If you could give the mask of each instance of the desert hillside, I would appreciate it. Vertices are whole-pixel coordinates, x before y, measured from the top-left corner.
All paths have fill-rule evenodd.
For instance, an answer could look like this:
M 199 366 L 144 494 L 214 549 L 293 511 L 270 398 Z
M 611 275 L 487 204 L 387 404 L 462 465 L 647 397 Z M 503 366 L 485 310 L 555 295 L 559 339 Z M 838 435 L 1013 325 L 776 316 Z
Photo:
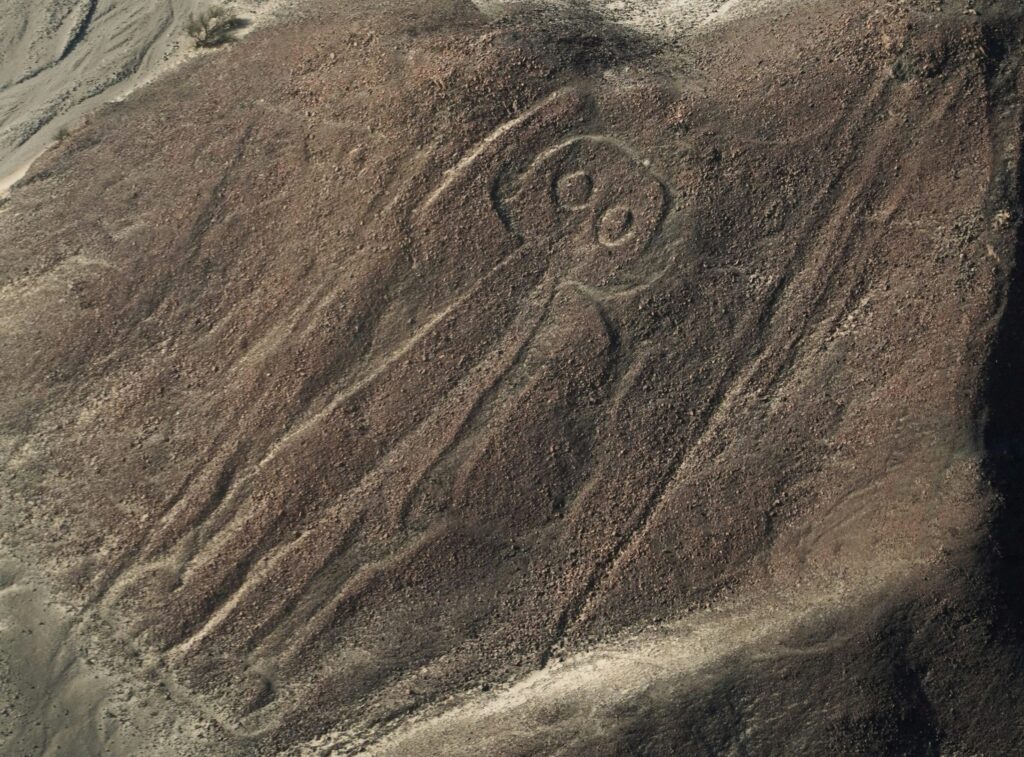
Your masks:
M 451 0 L 308 4 L 105 104 L 89 101 L 87 63 L 104 55 L 75 29 L 107 29 L 131 4 L 109 0 L 58 16 L 23 3 L 24 27 L 60 23 L 50 35 L 0 34 L 0 103 L 16 101 L 20 121 L 0 120 L 0 165 L 12 169 L 39 131 L 22 89 L 52 76 L 89 110 L 38 157 L 0 208 L 0 703 L 0 752 L 13 754 L 762 755 L 1017 754 L 1024 745 L 1022 557 L 1024 298 L 1019 271 L 1023 10 L 1015 3 L 909 1 L 528 3 Z M 146 29 L 121 47 L 150 62 L 176 33 L 137 7 Z
M 195 55 L 194 48 L 185 32 L 190 16 L 201 14 L 210 4 L 196 0 L 6 0 L 0 11 L 0 194 L 26 173 L 32 161 L 55 141 L 61 140 L 101 105 L 127 96 L 135 89 Z M 241 0 L 231 6 L 239 21 L 238 37 L 257 23 L 294 13 L 302 4 L 297 0 Z

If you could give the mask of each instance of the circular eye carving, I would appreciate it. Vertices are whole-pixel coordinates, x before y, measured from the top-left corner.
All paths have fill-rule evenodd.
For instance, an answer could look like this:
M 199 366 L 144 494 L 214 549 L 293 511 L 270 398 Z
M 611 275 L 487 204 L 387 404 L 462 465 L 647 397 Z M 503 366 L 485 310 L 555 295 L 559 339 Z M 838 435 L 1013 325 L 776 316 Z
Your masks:
M 633 214 L 628 208 L 621 206 L 615 206 L 605 211 L 598 222 L 598 241 L 607 246 L 614 246 L 627 240 L 634 230 L 635 223 Z
M 559 203 L 563 208 L 575 210 L 586 206 L 593 192 L 593 182 L 590 176 L 581 171 L 564 175 L 556 183 L 556 196 Z

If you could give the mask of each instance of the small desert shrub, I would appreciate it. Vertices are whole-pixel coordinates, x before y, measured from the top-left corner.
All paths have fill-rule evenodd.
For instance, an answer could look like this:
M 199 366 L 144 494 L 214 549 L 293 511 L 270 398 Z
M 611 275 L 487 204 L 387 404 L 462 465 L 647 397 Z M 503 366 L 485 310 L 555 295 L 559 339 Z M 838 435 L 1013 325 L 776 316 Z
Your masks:
M 220 5 L 216 5 L 208 8 L 197 15 L 190 14 L 186 29 L 188 34 L 194 39 L 196 47 L 215 47 L 234 40 L 234 32 L 244 25 L 244 21 L 240 18 L 230 9 Z

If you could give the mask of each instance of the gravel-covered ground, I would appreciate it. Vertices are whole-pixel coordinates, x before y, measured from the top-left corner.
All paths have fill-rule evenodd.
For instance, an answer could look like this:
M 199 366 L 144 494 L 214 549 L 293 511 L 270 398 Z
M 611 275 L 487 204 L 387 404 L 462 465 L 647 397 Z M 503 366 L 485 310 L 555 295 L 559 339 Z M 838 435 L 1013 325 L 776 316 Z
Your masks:
M 490 3 L 397 1 L 323 4 L 179 67 L 80 123 L 36 161 L 0 206 L 0 685 L 0 751 L 230 755 L 309 753 L 421 755 L 1015 754 L 1024 737 L 1021 575 L 1024 280 L 1020 273 L 1021 9 L 1014 4 L 826 0 L 799 4 Z

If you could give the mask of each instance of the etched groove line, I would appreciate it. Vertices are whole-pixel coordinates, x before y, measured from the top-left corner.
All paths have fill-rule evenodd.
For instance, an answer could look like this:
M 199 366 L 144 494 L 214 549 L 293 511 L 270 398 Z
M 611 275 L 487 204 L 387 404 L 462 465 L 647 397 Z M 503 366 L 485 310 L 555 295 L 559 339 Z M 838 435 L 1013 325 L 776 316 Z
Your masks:
M 169 551 L 191 536 L 187 527 L 189 523 L 169 525 L 170 517 L 189 518 L 189 513 L 180 514 L 181 503 L 186 501 L 190 492 L 197 486 L 205 486 L 197 481 L 211 467 L 206 462 L 196 466 L 167 501 L 174 503 L 161 519 L 157 527 L 126 550 L 113 567 L 105 573 L 91 601 L 98 603 L 104 602 L 110 593 L 120 584 L 131 581 L 132 575 L 141 573 L 150 562 L 161 561 L 160 550 Z M 206 505 L 200 508 L 198 527 L 205 521 L 208 514 L 216 509 L 231 493 L 237 481 L 237 474 L 244 451 L 236 450 L 222 465 Z M 148 562 L 144 565 L 130 565 L 137 556 Z M 181 530 L 180 534 L 175 538 L 175 530 Z M 216 441 L 209 448 L 218 446 Z
M 174 532 L 178 529 L 183 535 L 186 531 L 203 529 L 207 522 L 220 507 L 232 494 L 236 487 L 239 469 L 245 456 L 245 449 L 239 449 L 229 456 L 222 466 L 214 481 L 212 490 L 206 498 L 206 502 L 194 512 L 186 513 L 180 517 L 186 520 L 179 524 L 167 524 L 162 533 L 157 534 L 155 542 L 147 548 L 146 557 L 153 557 L 161 547 L 165 548 L 180 543 L 181 537 L 174 539 Z
M 342 496 L 348 501 L 360 492 L 386 486 L 389 482 L 380 482 L 382 468 L 388 467 L 400 470 L 404 467 L 398 461 L 409 456 L 405 448 L 421 442 L 422 429 L 415 429 L 402 438 L 402 443 L 388 454 L 386 459 L 365 473 L 361 480 L 348 489 Z M 186 574 L 206 569 L 207 562 L 195 567 L 195 562 L 205 554 L 218 554 L 222 551 L 217 547 L 227 540 L 236 538 L 238 530 L 246 527 L 243 522 L 237 528 L 229 530 L 229 523 L 214 537 L 197 549 L 184 567 Z M 235 569 L 221 579 L 221 583 L 230 586 L 244 581 L 262 547 L 267 543 L 267 536 L 249 548 L 248 557 L 237 564 Z M 331 510 L 319 516 L 318 524 L 322 524 L 332 517 L 334 511 Z M 217 600 L 215 595 L 209 599 L 219 608 L 223 600 Z M 286 548 L 282 554 L 291 554 L 292 550 Z M 316 532 L 317 524 L 310 526 Z M 229 596 L 218 592 L 222 597 Z M 543 314 L 539 320 L 543 320 Z
M 401 563 L 416 554 L 418 550 L 441 530 L 442 524 L 433 525 L 399 544 L 395 550 L 384 556 L 362 564 L 348 578 L 335 596 L 319 606 L 295 635 L 291 643 L 281 656 L 288 664 L 301 657 L 303 650 L 316 643 L 338 620 L 338 613 L 346 602 L 351 602 L 358 598 L 361 594 L 374 586 L 373 580 L 385 574 L 385 570 L 388 566 Z M 403 677 L 408 671 L 398 671 L 385 680 L 394 680 Z
M 256 468 L 265 465 L 291 443 L 293 439 L 318 423 L 326 416 L 335 411 L 338 406 L 368 386 L 390 366 L 407 354 L 451 312 L 465 303 L 486 283 L 495 277 L 512 261 L 522 257 L 522 245 L 515 252 L 498 262 L 486 276 L 482 277 L 466 292 L 443 309 L 421 328 L 396 351 L 387 356 L 383 361 L 357 383 L 338 395 L 322 410 L 293 429 L 268 451 Z M 203 570 L 205 566 L 194 567 L 196 560 L 212 551 L 217 552 L 216 546 L 234 537 L 234 530 L 228 530 L 232 524 L 228 522 L 219 533 L 195 550 L 184 567 L 186 575 L 197 570 Z M 249 551 L 249 558 L 241 562 L 227 577 L 227 584 L 233 584 L 252 568 L 253 553 L 259 551 L 259 546 L 267 542 L 265 537 Z
M 248 628 L 243 648 L 250 652 L 258 648 L 272 635 L 287 624 L 299 613 L 306 619 L 328 600 L 317 601 L 317 591 L 322 588 L 324 595 L 339 588 L 331 585 L 332 578 L 337 578 L 330 569 L 355 543 L 366 522 L 367 511 L 363 510 L 357 514 L 352 524 L 330 551 L 320 566 L 303 579 L 299 591 L 292 593 L 276 608 L 262 614 L 254 624 L 256 629 Z M 353 575 L 359 571 L 359 565 L 342 581 L 342 590 Z M 301 627 L 304 620 L 296 619 L 289 625 Z M 269 578 L 268 574 L 261 577 L 265 583 Z
M 278 565 L 280 561 L 274 561 L 255 573 L 250 569 L 241 582 L 217 607 L 200 628 L 167 650 L 168 655 L 187 654 L 189 650 L 213 632 L 228 619 L 231 614 L 248 595 L 259 590 L 262 585 L 255 586 Z M 346 528 L 338 542 L 324 560 L 325 566 L 342 551 L 352 544 L 357 533 L 365 518 L 365 511 L 358 514 L 351 524 Z M 277 615 L 286 614 L 290 606 L 293 606 L 306 595 L 301 589 L 277 611 Z M 312 582 L 319 573 L 319 570 L 308 579 L 307 583 Z
M 367 388 L 389 368 L 407 355 L 470 294 L 468 294 L 449 304 L 435 314 L 396 350 L 384 356 L 378 364 L 352 384 L 337 393 L 329 404 L 312 416 L 293 428 L 269 449 L 267 453 L 257 464 L 257 468 L 262 468 L 280 454 L 283 449 L 287 448 L 296 437 L 301 435 L 335 412 L 340 406 Z
M 231 606 L 217 609 L 217 623 L 206 623 L 205 632 L 209 633 L 224 619 L 237 604 L 237 594 L 251 590 L 256 591 L 263 585 L 252 588 L 249 581 L 278 581 L 281 572 L 296 564 L 297 552 L 305 551 L 310 554 L 325 556 L 315 558 L 311 575 L 304 579 L 302 586 L 288 604 L 294 606 L 308 597 L 312 584 L 338 555 L 339 545 L 331 545 L 333 531 L 330 527 L 337 517 L 338 508 L 334 507 L 318 516 L 307 532 L 310 536 L 303 536 L 282 548 L 259 575 L 251 579 L 247 576 L 229 600 Z M 429 462 L 420 470 L 405 471 L 405 460 L 416 459 L 415 450 L 437 435 L 437 426 L 445 421 L 445 414 L 439 410 L 430 418 L 404 437 L 391 450 L 382 462 L 368 471 L 357 484 L 345 492 L 343 502 L 376 501 L 379 496 L 387 497 L 387 489 L 396 486 L 395 477 L 399 480 L 398 488 L 407 487 L 415 490 L 416 482 L 422 480 L 431 467 Z M 526 335 L 519 338 L 520 343 L 508 361 L 509 365 L 500 370 L 490 383 L 489 389 L 497 385 L 517 364 L 547 314 L 553 295 L 549 295 Z M 480 402 L 479 396 L 453 430 L 446 433 L 457 442 L 467 421 L 471 419 Z M 477 377 L 469 377 L 449 395 L 469 394 L 472 390 L 464 385 L 475 383 Z M 360 524 L 366 516 L 365 507 L 358 516 Z M 261 634 L 265 636 L 271 632 L 272 628 Z M 482 397 L 490 396 L 485 391 Z
M 693 450 L 699 445 L 709 430 L 718 426 L 716 420 L 722 417 L 726 397 L 735 393 L 729 389 L 746 383 L 756 370 L 756 365 L 742 372 L 736 366 L 720 382 L 711 400 L 712 411 L 707 415 L 693 441 L 672 464 L 672 471 L 645 502 L 634 527 L 620 539 L 609 555 L 595 569 L 581 591 L 563 610 L 556 622 L 553 641 L 542 654 L 540 663 L 542 667 L 546 666 L 558 644 L 575 621 L 584 614 L 592 602 L 598 586 L 613 572 L 626 554 L 647 529 L 658 508 L 658 504 Z M 786 350 L 787 364 L 795 358 L 795 351 L 799 343 L 799 337 L 793 337 Z M 865 99 L 869 103 L 884 95 L 888 88 L 885 82 Z M 842 199 L 837 197 L 836 202 L 830 203 L 820 209 L 816 215 L 820 218 Z M 867 188 L 861 184 L 852 190 L 853 198 L 847 202 L 862 196 Z M 849 170 L 837 173 L 837 182 L 841 181 L 841 177 L 848 175 Z M 825 191 L 825 198 L 837 188 L 834 184 Z M 862 164 L 866 161 L 854 159 L 849 162 L 853 165 Z M 807 228 L 806 233 L 812 233 L 820 224 Z M 740 373 L 746 373 L 747 379 L 740 378 Z M 857 110 L 867 108 L 866 103 Z M 781 298 L 781 292 L 779 298 L 773 298 L 772 303 Z M 820 296 L 814 300 L 820 303 Z
M 541 312 L 517 346 L 508 365 L 497 374 L 473 402 L 452 438 L 441 449 L 422 473 L 416 480 L 403 500 L 397 516 L 398 525 L 404 525 L 406 521 L 414 499 L 423 483 L 442 465 L 446 462 L 471 434 L 492 417 L 493 404 L 504 380 L 519 367 L 539 330 L 547 318 L 557 290 L 551 289 L 542 305 Z M 544 287 L 543 281 L 537 288 Z
M 436 312 L 395 350 L 383 356 L 376 365 L 352 384 L 339 391 L 329 403 L 315 414 L 294 427 L 269 449 L 267 453 L 257 464 L 258 469 L 263 467 L 282 452 L 295 438 L 314 426 L 324 418 L 335 412 L 337 408 L 357 395 L 371 384 L 389 368 L 406 356 L 428 336 L 450 315 L 465 304 L 505 268 L 522 257 L 521 252 L 517 250 L 500 261 L 486 274 L 479 279 L 465 292 Z
M 551 288 L 527 333 L 518 339 L 518 343 L 506 365 L 490 382 L 486 390 L 478 396 L 457 426 L 449 443 L 433 461 L 420 471 L 415 481 L 410 481 L 410 493 L 404 500 L 399 520 L 404 521 L 406 509 L 421 482 L 444 456 L 445 450 L 453 449 L 463 437 L 463 432 L 481 407 L 487 403 L 504 377 L 518 365 L 541 325 L 545 322 L 556 290 Z M 346 492 L 345 499 L 350 500 L 363 494 L 368 497 L 376 490 L 394 483 L 389 479 L 383 480 L 383 471 L 397 467 L 400 472 L 403 467 L 398 463 L 409 456 L 414 446 L 422 444 L 424 436 L 435 430 L 429 419 L 400 440 L 383 461 L 365 474 L 360 482 Z M 240 584 L 218 608 L 213 618 L 198 632 L 182 643 L 186 651 L 200 638 L 212 631 L 227 617 L 238 602 L 238 597 L 248 591 L 252 581 L 260 580 L 250 576 L 251 566 L 250 560 L 243 569 L 248 572 Z M 306 539 L 300 539 L 281 551 L 270 566 L 262 571 L 260 578 L 271 576 L 287 561 L 300 543 L 305 545 Z M 326 567 L 331 558 L 329 556 L 316 567 L 304 586 L 291 601 L 292 605 L 305 599 L 309 586 Z M 512 255 L 494 267 L 489 275 L 484 277 L 462 299 L 468 298 L 487 280 L 500 271 Z M 322 514 L 313 528 L 313 533 L 322 533 L 325 521 L 333 519 L 334 510 Z M 452 309 L 461 303 L 457 300 L 420 331 L 429 330 Z M 406 352 L 420 338 L 416 335 L 405 346 Z M 470 393 L 470 389 L 459 387 L 454 393 Z M 336 548 L 328 548 L 330 556 L 336 553 Z M 547 286 L 542 282 L 535 289 L 543 289 Z M 475 376 L 462 383 L 479 380 Z M 518 330 L 513 324 L 509 331 Z M 505 349 L 498 349 L 498 354 L 504 353 Z
M 518 116 L 503 123 L 485 137 L 453 166 L 445 171 L 443 180 L 439 184 L 416 210 L 416 212 L 425 211 L 435 204 L 440 198 L 462 175 L 466 174 L 471 166 L 488 153 L 490 149 L 498 144 L 501 139 L 540 115 L 549 105 L 574 98 L 579 99 L 580 95 L 573 89 L 560 89 L 549 95 L 534 106 Z M 578 101 L 570 111 L 570 115 L 582 110 L 582 103 Z
M 733 362 L 731 369 L 722 376 L 707 403 L 709 410 L 705 412 L 690 444 L 684 446 L 668 466 L 668 470 L 654 488 L 636 517 L 634 526 L 620 537 L 606 556 L 594 568 L 584 585 L 576 595 L 563 609 L 556 622 L 552 640 L 541 655 L 539 663 L 542 668 L 548 664 L 556 648 L 572 625 L 584 614 L 592 602 L 598 588 L 615 570 L 632 547 L 646 531 L 658 509 L 660 503 L 693 450 L 697 448 L 710 429 L 714 428 L 716 419 L 724 413 L 723 408 L 728 404 L 725 400 L 731 394 L 730 390 L 743 382 L 740 367 L 740 360 Z
M 781 313 L 787 291 L 791 291 L 801 270 L 806 268 L 808 259 L 815 248 L 814 242 L 827 220 L 829 214 L 842 199 L 844 179 L 865 162 L 864 156 L 854 155 L 845 160 L 838 166 L 831 179 L 818 192 L 810 202 L 810 209 L 800 226 L 795 232 L 793 248 L 804 252 L 791 256 L 786 263 L 764 311 L 760 317 L 760 333 L 768 333 L 773 327 L 773 323 Z M 849 107 L 845 112 L 849 114 L 838 120 L 828 139 L 830 143 L 838 143 L 841 134 L 848 134 L 857 129 L 862 120 L 856 117 L 866 112 L 889 92 L 890 83 L 883 79 L 876 79 L 873 83 L 866 86 L 858 99 L 858 103 Z M 768 372 L 777 376 L 784 368 L 777 365 L 774 370 L 767 363 L 772 360 L 772 353 L 761 346 L 748 373 L 752 377 L 759 373 Z M 782 365 L 790 364 L 792 358 L 783 347 Z M 799 336 L 795 336 L 789 346 L 793 349 L 799 342 Z M 774 385 L 775 379 L 770 379 L 767 384 Z

